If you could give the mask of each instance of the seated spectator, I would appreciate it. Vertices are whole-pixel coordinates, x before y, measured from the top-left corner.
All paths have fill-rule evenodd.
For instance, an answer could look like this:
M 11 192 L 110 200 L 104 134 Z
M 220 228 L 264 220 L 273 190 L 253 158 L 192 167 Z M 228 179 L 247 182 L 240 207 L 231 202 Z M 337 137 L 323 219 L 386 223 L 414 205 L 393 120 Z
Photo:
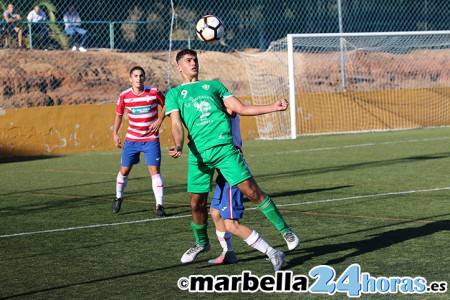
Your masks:
M 21 20 L 21 16 L 14 11 L 14 5 L 12 4 L 8 4 L 7 9 L 3 14 L 4 19 L 6 22 L 3 27 L 4 46 L 5 48 L 9 48 L 9 37 L 12 32 L 13 32 L 17 33 L 18 37 L 18 45 L 19 49 L 23 49 L 22 42 L 22 29 L 16 25 Z
M 78 13 L 75 9 L 73 5 L 69 5 L 69 9 L 67 13 L 64 14 L 63 18 L 65 25 L 65 32 L 70 38 L 72 48 L 72 52 L 77 50 L 77 41 L 80 40 L 78 50 L 82 52 L 88 51 L 84 48 L 84 44 L 87 38 L 87 30 L 80 28 L 81 23 L 81 19 Z
M 29 23 L 32 27 L 33 36 L 37 35 L 41 36 L 44 49 L 46 50 L 48 49 L 49 39 L 48 32 L 48 28 L 44 22 L 47 20 L 47 16 L 46 16 L 45 12 L 42 11 L 38 5 L 36 5 L 33 10 L 28 13 L 27 19 Z

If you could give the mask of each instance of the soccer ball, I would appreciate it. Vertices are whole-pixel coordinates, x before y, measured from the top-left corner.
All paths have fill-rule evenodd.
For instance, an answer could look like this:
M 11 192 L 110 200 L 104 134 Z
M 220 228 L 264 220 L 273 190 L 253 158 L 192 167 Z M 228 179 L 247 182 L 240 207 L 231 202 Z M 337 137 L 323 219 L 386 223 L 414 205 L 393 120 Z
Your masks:
M 212 15 L 206 15 L 199 19 L 197 23 L 196 28 L 197 35 L 199 39 L 205 42 L 209 42 L 213 41 L 218 40 L 223 37 L 224 33 L 224 28 L 223 24 L 216 16 Z

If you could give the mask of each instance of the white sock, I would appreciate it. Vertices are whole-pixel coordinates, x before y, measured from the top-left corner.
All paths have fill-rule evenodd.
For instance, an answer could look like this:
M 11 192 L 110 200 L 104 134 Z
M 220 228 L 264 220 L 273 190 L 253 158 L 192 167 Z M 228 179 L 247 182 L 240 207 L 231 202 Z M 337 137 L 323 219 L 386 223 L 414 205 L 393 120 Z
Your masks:
M 277 252 L 275 249 L 269 246 L 269 247 L 266 252 L 265 254 L 270 258 Z
M 223 252 L 232 251 L 234 251 L 231 238 L 232 236 L 233 235 L 229 232 L 225 232 L 217 231 L 216 229 L 216 234 L 221 245 L 223 249 Z
M 160 174 L 157 174 L 152 176 L 152 186 L 156 202 L 156 205 L 164 205 L 164 194 L 163 190 L 164 186 L 162 178 Z
M 252 234 L 245 240 L 246 243 L 253 248 L 265 254 L 266 254 L 268 250 L 270 247 L 268 243 L 259 235 L 259 233 L 254 230 L 253 230 Z
M 120 172 L 119 172 L 117 176 L 116 187 L 116 197 L 119 198 L 123 198 L 123 193 L 128 181 L 128 176 L 122 176 Z

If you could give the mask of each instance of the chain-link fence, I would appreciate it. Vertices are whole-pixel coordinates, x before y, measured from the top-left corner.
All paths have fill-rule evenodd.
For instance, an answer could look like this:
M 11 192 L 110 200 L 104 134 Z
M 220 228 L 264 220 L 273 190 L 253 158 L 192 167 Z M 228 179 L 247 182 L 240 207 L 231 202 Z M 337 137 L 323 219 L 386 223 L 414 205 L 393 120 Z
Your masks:
M 158 86 L 163 92 L 180 82 L 173 66 L 174 51 L 186 47 L 200 50 L 202 74 L 205 78 L 218 78 L 238 96 L 250 96 L 245 68 L 234 51 L 260 51 L 266 49 L 271 42 L 285 37 L 289 33 L 310 33 L 450 30 L 450 13 L 447 0 L 314 0 L 292 1 L 256 0 L 196 1 L 192 0 L 166 1 L 117 1 L 55 0 L 34 2 L 28 1 L 0 2 L 0 7 L 7 16 L 20 15 L 21 19 L 8 24 L 4 16 L 1 28 L 3 50 L 0 50 L 0 77 L 2 86 L 0 108 L 48 105 L 95 103 L 114 100 L 120 91 L 128 87 L 128 70 L 135 64 L 143 65 L 147 72 L 148 83 Z M 206 14 L 215 14 L 224 22 L 226 31 L 223 43 L 204 44 L 196 38 L 195 24 L 199 17 Z M 74 19 L 64 22 L 64 15 L 69 12 L 71 5 L 79 15 L 81 20 Z M 77 25 L 84 34 L 67 35 L 67 25 Z M 43 22 L 28 22 L 27 18 L 45 13 Z M 41 8 L 39 14 L 35 10 L 36 4 Z

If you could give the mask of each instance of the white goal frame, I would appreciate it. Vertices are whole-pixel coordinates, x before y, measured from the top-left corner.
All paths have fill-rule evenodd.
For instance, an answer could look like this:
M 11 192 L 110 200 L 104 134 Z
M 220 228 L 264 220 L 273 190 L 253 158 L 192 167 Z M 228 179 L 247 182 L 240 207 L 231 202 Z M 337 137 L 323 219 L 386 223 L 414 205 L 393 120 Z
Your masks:
M 287 37 L 288 63 L 288 77 L 289 87 L 290 117 L 291 139 L 297 139 L 297 127 L 296 112 L 297 110 L 295 90 L 295 80 L 294 57 L 294 53 L 293 38 L 333 37 L 341 39 L 340 46 L 341 44 L 341 67 L 343 71 L 341 75 L 342 77 L 342 84 L 341 89 L 345 91 L 346 82 L 345 59 L 343 42 L 346 37 L 374 37 L 381 36 L 379 37 L 400 36 L 419 36 L 442 35 L 450 35 L 450 31 L 410 31 L 406 32 L 379 32 L 357 33 L 332 33 L 310 34 L 288 34 Z

